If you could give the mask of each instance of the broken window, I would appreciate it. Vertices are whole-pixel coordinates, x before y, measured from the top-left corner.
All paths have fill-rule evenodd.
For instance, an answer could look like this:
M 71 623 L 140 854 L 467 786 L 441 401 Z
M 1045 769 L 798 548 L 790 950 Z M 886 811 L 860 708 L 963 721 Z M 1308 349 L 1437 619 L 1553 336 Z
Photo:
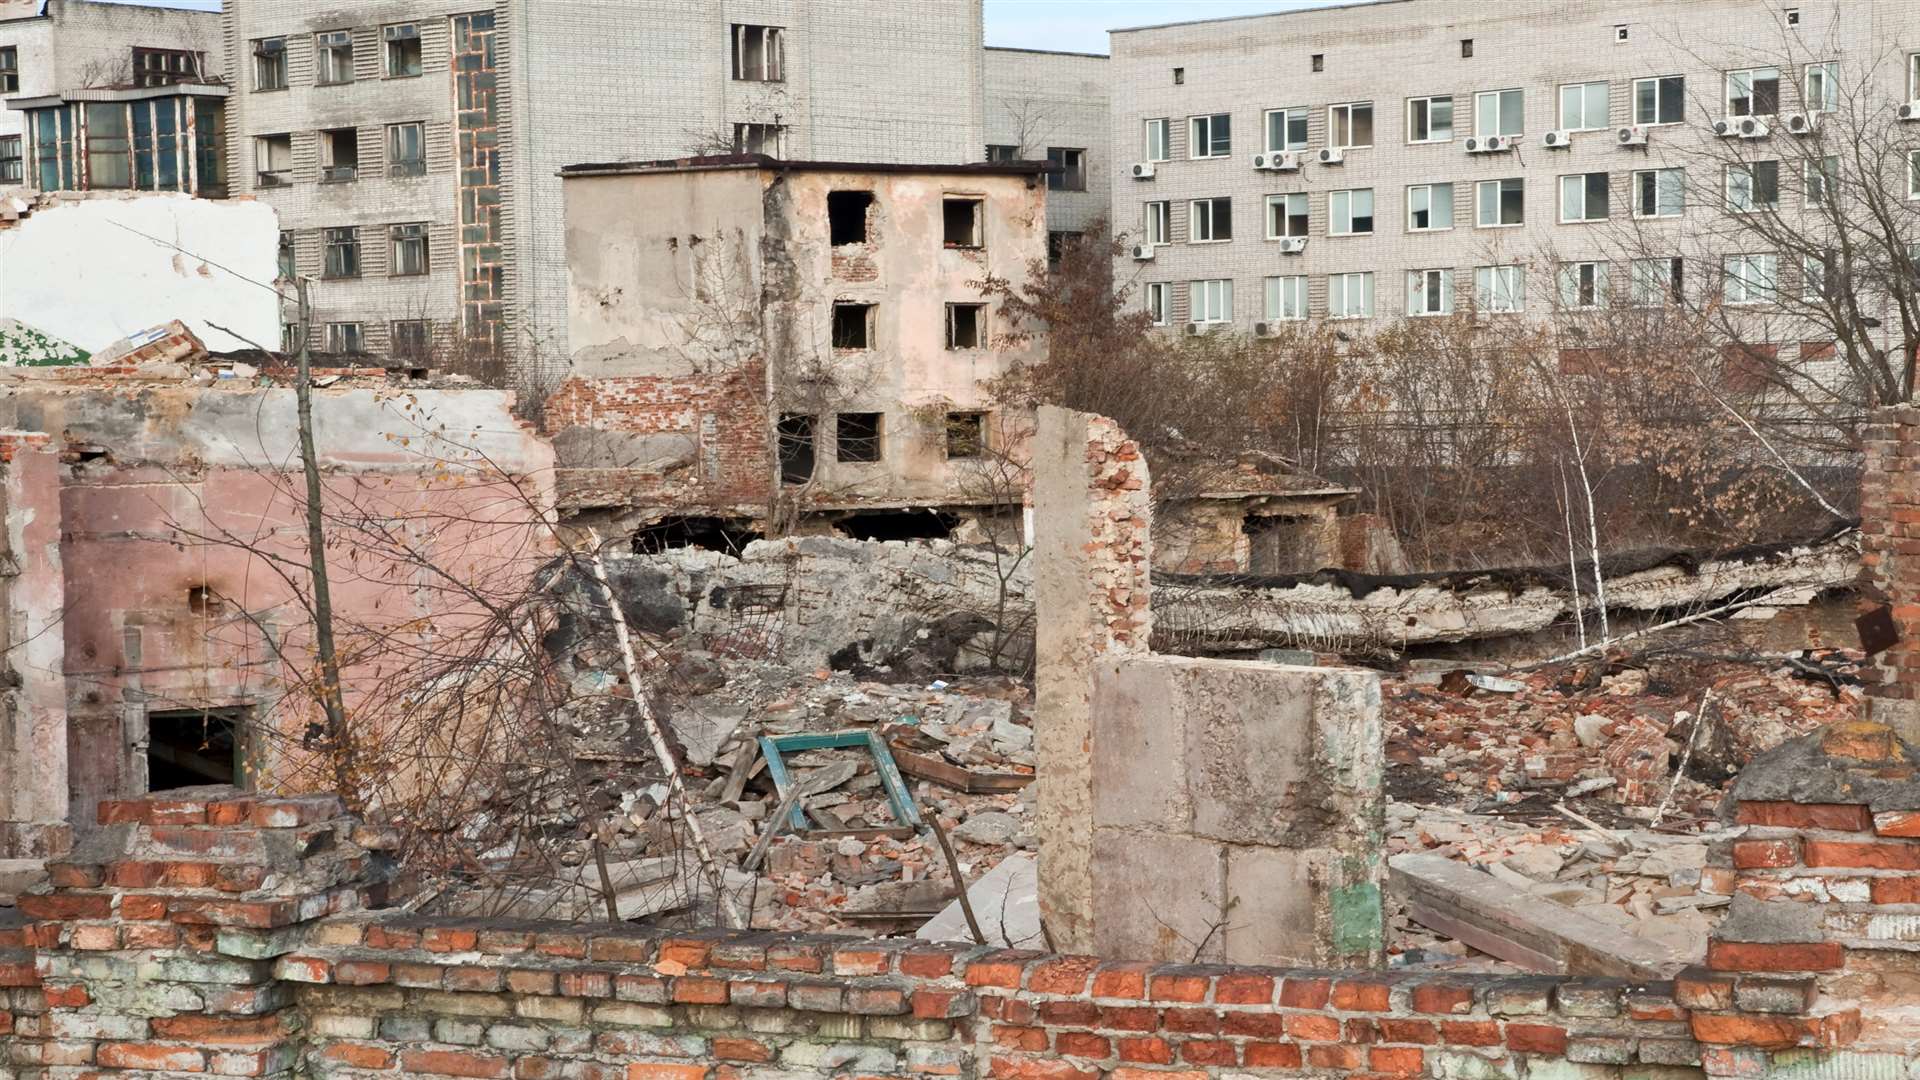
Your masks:
M 431 335 L 430 324 L 425 320 L 397 320 L 390 324 L 390 353 L 396 359 L 417 360 L 425 358 L 428 353 Z
M 243 746 L 248 710 L 239 708 L 152 711 L 147 714 L 147 771 L 149 792 L 212 784 L 246 785 Z
M 274 91 L 288 89 L 288 68 L 285 37 L 255 39 L 253 49 L 254 91 Z
M 943 204 L 944 242 L 947 247 L 978 248 L 983 246 L 982 216 L 984 203 L 982 199 L 947 197 Z
M 362 324 L 355 322 L 333 322 L 326 325 L 326 348 L 329 353 L 340 354 L 357 354 L 364 351 L 364 341 Z
M 1272 575 L 1311 572 L 1320 566 L 1320 529 L 1318 520 L 1308 516 L 1274 515 L 1270 516 L 1249 516 L 1243 520 L 1242 529 L 1249 539 L 1248 570 L 1252 574 Z
M 429 273 L 428 226 L 424 223 L 407 223 L 390 226 L 391 257 L 390 276 L 417 276 Z
M 986 413 L 974 411 L 948 412 L 945 423 L 946 439 L 946 451 L 948 459 L 970 459 L 982 456 L 986 445 Z
M 784 80 L 784 28 L 749 24 L 732 24 L 733 50 L 733 79 L 745 81 L 769 81 L 776 82 Z
M 354 82 L 353 46 L 351 32 L 347 30 L 315 33 L 315 64 L 317 85 L 336 85 Z
M 1012 163 L 1020 160 L 1020 147 L 1016 145 L 1004 144 L 988 144 L 986 148 L 986 161 L 990 163 Z
M 0 46 L 0 94 L 13 94 L 19 91 L 18 51 L 16 46 Z
M 387 139 L 388 147 L 389 175 L 395 177 L 414 177 L 426 175 L 426 162 L 424 144 L 424 124 L 419 121 L 389 125 Z
M 296 249 L 296 234 L 291 231 L 280 231 L 277 252 L 277 277 L 281 280 L 291 280 L 297 276 Z
M 22 136 L 0 136 L 0 185 L 23 183 L 24 174 L 23 163 Z
M 827 196 L 827 206 L 831 244 L 835 246 L 866 244 L 869 238 L 869 214 L 875 198 L 871 191 L 830 191 Z
M 839 413 L 836 422 L 836 457 L 839 462 L 860 463 L 879 462 L 882 458 L 881 435 L 882 413 Z
M 292 182 L 292 134 L 274 134 L 255 137 L 255 165 L 258 187 L 264 188 L 286 186 Z
M 325 130 L 320 132 L 321 176 L 322 182 L 347 182 L 356 180 L 358 175 L 358 131 L 352 128 Z
M 1086 191 L 1085 149 L 1049 147 L 1047 151 L 1048 161 L 1051 165 L 1058 166 L 1058 171 L 1048 173 L 1048 190 L 1067 191 Z
M 773 157 L 783 156 L 786 126 L 777 124 L 753 123 L 735 123 L 733 135 L 733 150 L 735 154 L 762 154 Z
M 199 53 L 188 50 L 133 47 L 132 52 L 133 85 L 144 87 L 161 86 L 198 80 L 201 63 Z
M 782 483 L 803 484 L 812 478 L 815 465 L 815 417 L 804 414 L 782 414 L 777 427 L 779 464 Z
M 874 305 L 861 303 L 834 303 L 832 311 L 832 344 L 834 349 L 862 350 L 872 348 Z
M 985 343 L 985 329 L 986 309 L 984 304 L 951 304 L 947 304 L 947 349 L 953 350 L 982 348 Z
M 361 264 L 360 255 L 359 232 L 358 227 L 336 227 L 323 230 L 324 250 L 323 277 L 331 279 L 359 277 Z
M 423 74 L 423 62 L 422 45 L 419 26 L 413 22 L 384 26 L 383 37 L 386 44 L 385 68 L 386 78 L 396 78 L 416 77 Z
M 1048 269 L 1057 269 L 1070 246 L 1078 241 L 1083 233 L 1073 230 L 1050 230 L 1048 234 Z

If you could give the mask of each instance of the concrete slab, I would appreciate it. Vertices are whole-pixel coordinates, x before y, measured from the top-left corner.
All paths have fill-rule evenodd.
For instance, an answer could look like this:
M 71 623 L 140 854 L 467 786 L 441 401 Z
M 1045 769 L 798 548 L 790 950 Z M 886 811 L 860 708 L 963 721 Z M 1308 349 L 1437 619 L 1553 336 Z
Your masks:
M 1091 707 L 1095 734 L 1092 751 L 1093 815 L 1100 824 L 1118 828 L 1147 827 L 1170 832 L 1187 832 L 1193 812 L 1187 780 L 1186 698 L 1169 674 L 1179 669 L 1180 657 L 1107 658 L 1096 665 Z
M 1045 936 L 1042 932 L 1038 899 L 1038 864 L 1031 855 L 1015 852 L 969 886 L 967 895 L 988 944 L 1021 949 L 1045 949 Z M 921 940 L 967 942 L 974 940 L 957 899 L 920 928 L 915 936 Z
M 1095 827 L 1093 838 L 1093 865 L 1098 868 L 1100 886 L 1093 895 L 1093 954 L 1106 958 L 1134 961 L 1175 962 L 1222 959 L 1223 942 L 1218 931 L 1228 918 L 1224 909 L 1226 860 L 1221 845 L 1189 836 Z

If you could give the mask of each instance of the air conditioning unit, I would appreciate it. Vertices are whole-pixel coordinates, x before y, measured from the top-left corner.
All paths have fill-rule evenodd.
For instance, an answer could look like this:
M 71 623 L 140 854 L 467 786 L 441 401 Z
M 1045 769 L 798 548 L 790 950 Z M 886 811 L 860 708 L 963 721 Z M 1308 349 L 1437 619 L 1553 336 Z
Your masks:
M 1647 146 L 1649 141 L 1650 129 L 1644 126 L 1623 126 L 1616 130 L 1617 145 L 1625 147 Z
M 1272 169 L 1272 161 L 1275 155 L 1267 153 L 1258 153 L 1253 155 L 1252 162 L 1254 169 L 1260 171 L 1268 171 Z
M 1763 121 L 1754 117 L 1740 118 L 1737 133 L 1738 137 L 1751 139 L 1770 136 L 1770 127 Z
M 1156 172 L 1155 162 L 1142 162 L 1131 165 L 1131 173 L 1134 179 L 1154 179 Z
M 1818 114 L 1798 112 L 1785 114 L 1782 118 L 1783 124 L 1788 133 L 1801 136 L 1813 134 L 1818 124 Z
M 1288 236 L 1279 239 L 1279 249 L 1282 254 L 1300 254 L 1304 252 L 1308 238 L 1301 236 Z
M 1468 153 L 1497 153 L 1511 150 L 1518 140 L 1518 136 L 1493 135 L 1484 137 L 1468 137 L 1465 148 Z
M 1572 132 L 1567 130 L 1553 130 L 1545 133 L 1542 138 L 1542 142 L 1545 147 L 1553 149 L 1565 149 L 1570 148 L 1572 139 Z
M 1281 172 L 1299 170 L 1301 166 L 1300 155 L 1296 152 L 1271 152 L 1254 155 L 1254 166 L 1256 170 Z
M 1143 243 L 1132 245 L 1132 258 L 1136 261 L 1150 261 L 1154 259 L 1156 250 L 1155 245 Z
M 1902 121 L 1911 121 L 1920 120 L 1920 99 L 1902 104 L 1897 108 L 1898 119 Z
M 1272 324 L 1268 322 L 1256 322 L 1254 325 L 1254 335 L 1260 337 L 1269 337 L 1274 335 L 1274 328 Z
M 1344 162 L 1344 150 L 1340 148 L 1329 147 L 1321 149 L 1318 153 L 1317 158 L 1320 164 L 1338 164 Z
M 1203 324 L 1196 322 L 1189 322 L 1185 324 L 1185 332 L 1189 335 L 1198 335 L 1202 332 Z

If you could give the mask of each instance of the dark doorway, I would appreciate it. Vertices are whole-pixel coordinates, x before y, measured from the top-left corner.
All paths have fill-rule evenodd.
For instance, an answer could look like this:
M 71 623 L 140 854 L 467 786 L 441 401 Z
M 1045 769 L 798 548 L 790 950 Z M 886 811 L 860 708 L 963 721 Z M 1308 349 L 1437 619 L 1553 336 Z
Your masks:
M 228 708 L 152 711 L 147 714 L 148 738 L 148 791 L 159 791 L 210 784 L 247 786 L 242 751 L 243 735 L 250 709 Z
M 869 212 L 874 200 L 873 193 L 868 191 L 832 191 L 826 196 L 830 231 L 830 241 L 833 246 L 855 245 L 867 243 L 869 238 Z
M 814 472 L 816 455 L 815 440 L 815 417 L 804 414 L 786 414 L 781 417 L 778 424 L 778 442 L 779 460 L 782 483 L 803 484 L 811 479 Z

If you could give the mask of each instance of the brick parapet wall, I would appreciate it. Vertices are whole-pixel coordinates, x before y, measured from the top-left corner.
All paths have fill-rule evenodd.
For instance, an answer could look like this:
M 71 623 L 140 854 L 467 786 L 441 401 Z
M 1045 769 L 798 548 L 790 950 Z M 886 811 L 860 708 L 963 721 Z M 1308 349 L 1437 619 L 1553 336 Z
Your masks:
M 772 466 L 769 456 L 767 418 L 759 390 L 764 373 L 757 364 L 735 372 L 681 377 L 629 376 L 571 377 L 546 401 L 546 428 L 556 438 L 560 456 L 556 484 L 560 506 L 572 509 L 658 504 L 674 506 L 676 513 L 730 513 L 763 511 L 771 495 Z M 639 448 L 629 455 L 617 449 L 628 436 L 636 448 L 657 436 L 681 437 L 694 449 L 692 461 L 650 461 Z M 612 435 L 606 440 L 569 440 L 570 428 Z

